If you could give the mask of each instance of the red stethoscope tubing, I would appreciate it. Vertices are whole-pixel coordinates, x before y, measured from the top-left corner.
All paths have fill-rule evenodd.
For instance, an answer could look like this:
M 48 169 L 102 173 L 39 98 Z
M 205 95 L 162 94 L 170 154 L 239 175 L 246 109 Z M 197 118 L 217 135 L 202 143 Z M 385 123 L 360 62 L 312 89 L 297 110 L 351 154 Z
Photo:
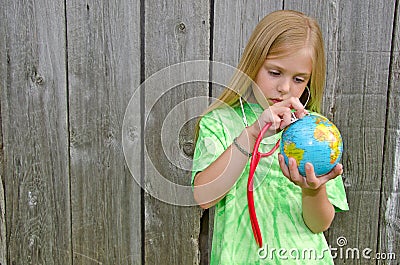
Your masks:
M 253 181 L 254 173 L 261 157 L 267 157 L 271 155 L 279 148 L 280 140 L 278 140 L 274 147 L 270 151 L 266 153 L 262 153 L 258 151 L 259 146 L 262 139 L 264 135 L 269 128 L 273 123 L 267 123 L 262 129 L 259 134 L 255 143 L 251 158 L 249 174 L 247 188 L 247 192 L 248 206 L 250 217 L 251 224 L 253 232 L 256 242 L 261 249 L 262 245 L 262 237 L 257 218 L 255 210 L 253 193 L 254 183 Z

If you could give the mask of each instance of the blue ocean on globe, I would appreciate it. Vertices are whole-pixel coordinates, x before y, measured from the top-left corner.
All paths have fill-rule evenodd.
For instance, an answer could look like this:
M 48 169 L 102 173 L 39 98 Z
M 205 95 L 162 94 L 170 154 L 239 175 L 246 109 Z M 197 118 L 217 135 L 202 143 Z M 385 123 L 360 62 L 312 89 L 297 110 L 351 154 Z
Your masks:
M 298 166 L 299 172 L 302 176 L 306 176 L 305 169 L 305 165 L 308 161 L 313 164 L 316 176 L 324 175 L 331 171 L 340 160 L 343 152 L 343 144 L 341 135 L 337 127 L 325 117 L 316 113 L 311 113 L 303 118 L 296 121 L 287 127 L 285 129 L 282 134 L 280 145 L 280 152 L 284 157 L 286 163 L 288 166 L 288 157 L 293 157 L 296 161 Z

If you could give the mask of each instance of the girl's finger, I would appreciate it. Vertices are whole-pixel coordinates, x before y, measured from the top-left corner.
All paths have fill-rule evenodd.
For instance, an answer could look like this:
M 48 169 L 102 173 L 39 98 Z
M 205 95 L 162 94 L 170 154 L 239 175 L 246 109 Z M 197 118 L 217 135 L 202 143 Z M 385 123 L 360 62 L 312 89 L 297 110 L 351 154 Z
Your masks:
M 302 183 L 304 182 L 303 177 L 304 176 L 301 176 L 298 170 L 298 167 L 295 159 L 293 158 L 289 158 L 289 169 L 290 177 L 293 182 L 297 184 Z
M 295 111 L 295 116 L 300 119 L 304 117 L 306 115 L 310 113 L 305 109 L 301 110 L 299 110 Z
M 320 181 L 316 176 L 315 174 L 313 165 L 311 163 L 307 162 L 305 166 L 306 178 L 307 185 L 311 188 L 316 188 L 320 185 L 317 185 L 321 182 Z
M 272 116 L 275 118 L 279 118 L 280 119 L 279 126 L 278 128 L 282 129 L 291 123 L 291 109 L 287 107 L 281 106 L 274 106 L 276 105 L 269 107 Z
M 278 103 L 274 104 L 274 106 L 285 107 L 289 107 L 287 108 L 293 109 L 297 111 L 302 111 L 304 110 L 304 106 L 303 105 L 300 101 L 299 98 L 293 97 L 291 97 Z
M 290 175 L 289 170 L 284 160 L 284 159 L 283 155 L 279 153 L 278 156 L 278 158 L 279 164 L 284 175 L 288 178 L 290 178 Z
M 342 164 L 337 164 L 328 174 L 318 177 L 321 182 L 321 184 L 325 183 L 332 179 L 333 179 L 339 175 L 341 175 L 343 172 L 343 168 Z
M 280 129 L 282 129 L 291 124 L 292 122 L 292 115 L 291 111 L 287 111 L 282 114 L 282 121 L 280 125 Z
M 289 99 L 289 100 L 291 104 L 290 108 L 295 110 L 297 112 L 303 112 L 305 108 L 304 107 L 302 103 L 300 102 L 299 98 L 293 97 Z
M 269 130 L 276 130 L 280 128 L 282 121 L 282 119 L 280 113 L 282 110 L 279 108 L 270 107 L 263 112 L 259 119 L 260 120 L 260 124 L 262 127 L 271 122 L 272 124 Z
M 343 168 L 342 164 L 337 164 L 326 176 L 328 177 L 326 178 L 332 179 L 343 173 Z

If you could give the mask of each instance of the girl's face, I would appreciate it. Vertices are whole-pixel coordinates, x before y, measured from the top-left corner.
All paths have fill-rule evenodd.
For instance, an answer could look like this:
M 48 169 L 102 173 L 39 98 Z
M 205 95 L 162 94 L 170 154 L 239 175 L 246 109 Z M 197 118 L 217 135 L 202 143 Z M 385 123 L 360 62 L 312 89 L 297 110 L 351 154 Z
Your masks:
M 291 97 L 295 97 L 299 98 L 302 94 L 310 78 L 312 70 L 312 63 L 310 49 L 304 48 L 290 55 L 279 57 L 272 57 L 268 56 L 258 72 L 255 81 L 259 88 L 253 87 L 253 93 L 258 103 L 265 108 L 278 102 L 282 101 Z

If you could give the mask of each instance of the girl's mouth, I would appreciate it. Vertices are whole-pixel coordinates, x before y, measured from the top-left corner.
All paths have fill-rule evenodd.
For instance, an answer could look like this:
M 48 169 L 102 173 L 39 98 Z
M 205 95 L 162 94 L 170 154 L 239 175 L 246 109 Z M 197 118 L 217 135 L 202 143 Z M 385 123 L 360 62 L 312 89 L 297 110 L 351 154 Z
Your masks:
M 269 100 L 274 104 L 281 102 L 283 100 L 274 98 Z

